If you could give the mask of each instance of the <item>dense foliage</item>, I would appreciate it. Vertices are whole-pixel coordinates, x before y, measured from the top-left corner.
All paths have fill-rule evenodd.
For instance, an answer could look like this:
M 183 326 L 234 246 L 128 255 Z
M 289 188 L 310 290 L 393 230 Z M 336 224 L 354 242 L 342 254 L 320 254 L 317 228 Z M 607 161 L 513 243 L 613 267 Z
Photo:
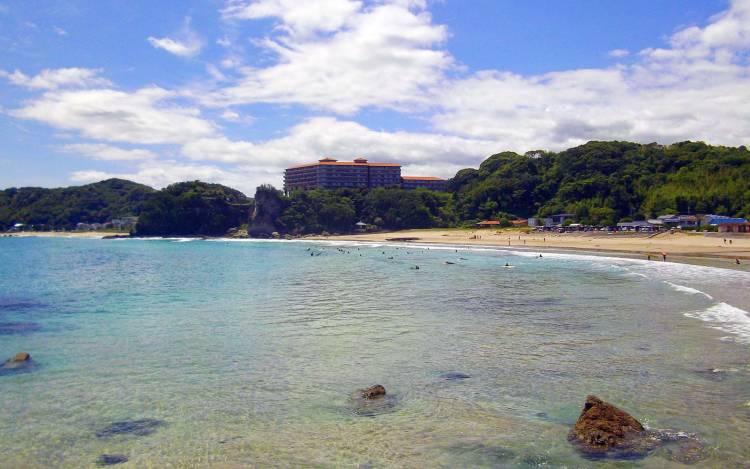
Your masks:
M 253 202 L 239 191 L 217 184 L 212 184 L 195 181 L 174 184 L 151 195 L 144 205 L 140 215 L 137 227 L 137 235 L 154 236 L 223 235 L 231 228 L 236 228 L 247 222 Z
M 509 214 L 524 217 L 564 212 L 575 213 L 583 223 L 611 225 L 623 218 L 636 219 L 670 213 L 712 213 L 737 216 L 750 216 L 750 153 L 745 147 L 733 148 L 707 145 L 703 143 L 685 142 L 667 146 L 652 144 L 646 145 L 624 142 L 590 142 L 584 145 L 556 153 L 538 151 L 521 155 L 510 152 L 496 154 L 484 161 L 478 169 L 465 169 L 458 172 L 449 184 L 455 196 L 455 210 L 461 220 L 503 217 Z
M 422 228 L 440 226 L 450 226 L 456 222 L 452 209 L 450 194 L 431 191 L 423 189 L 409 190 L 379 188 L 374 190 L 344 189 L 330 190 L 322 189 L 294 192 L 288 196 L 267 186 L 262 186 L 256 193 L 256 215 L 250 229 L 251 234 L 267 235 L 270 230 L 285 233 L 300 234 L 328 232 L 347 232 L 352 230 L 358 221 L 385 229 Z
M 33 187 L 11 188 L 0 191 L 0 229 L 6 229 L 17 223 L 33 225 L 39 229 L 73 229 L 78 222 L 89 223 L 102 223 L 115 218 L 139 215 L 145 200 L 154 190 L 147 186 L 120 179 L 111 179 L 82 186 L 50 189 Z

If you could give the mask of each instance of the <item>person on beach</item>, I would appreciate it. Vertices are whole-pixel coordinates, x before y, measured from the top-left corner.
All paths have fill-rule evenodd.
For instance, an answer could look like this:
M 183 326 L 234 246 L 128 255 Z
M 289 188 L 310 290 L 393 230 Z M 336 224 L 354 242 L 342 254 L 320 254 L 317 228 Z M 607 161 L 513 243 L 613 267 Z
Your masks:
M 651 262 L 651 255 L 650 254 L 647 256 L 649 262 L 650 260 Z
M 663 261 L 666 261 L 667 257 L 667 254 L 664 252 L 662 252 L 662 255 Z
M 737 259 L 736 257 L 735 261 L 737 265 L 740 265 L 741 263 L 738 257 Z

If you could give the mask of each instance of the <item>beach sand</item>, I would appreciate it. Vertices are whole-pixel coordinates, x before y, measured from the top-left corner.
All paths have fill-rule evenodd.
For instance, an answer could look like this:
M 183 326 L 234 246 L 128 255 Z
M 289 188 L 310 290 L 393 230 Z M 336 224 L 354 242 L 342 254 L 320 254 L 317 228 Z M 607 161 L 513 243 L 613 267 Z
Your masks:
M 718 233 L 694 233 L 670 232 L 655 234 L 591 232 L 572 233 L 532 232 L 528 234 L 516 229 L 501 230 L 489 229 L 428 229 L 335 236 L 317 239 L 363 241 L 376 241 L 380 242 L 395 238 L 419 238 L 413 242 L 458 245 L 480 245 L 522 248 L 537 248 L 555 250 L 564 249 L 625 254 L 646 257 L 650 254 L 654 260 L 661 260 L 663 252 L 668 256 L 711 258 L 734 262 L 738 258 L 744 263 L 750 265 L 750 235 L 726 235 Z

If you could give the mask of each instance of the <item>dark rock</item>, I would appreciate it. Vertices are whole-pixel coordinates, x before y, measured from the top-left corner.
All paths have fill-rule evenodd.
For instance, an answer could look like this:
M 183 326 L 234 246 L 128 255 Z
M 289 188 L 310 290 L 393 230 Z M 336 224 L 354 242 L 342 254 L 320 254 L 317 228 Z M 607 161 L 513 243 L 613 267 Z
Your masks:
M 96 462 L 97 466 L 106 466 L 120 464 L 128 461 L 130 459 L 124 455 L 117 455 L 119 454 L 111 455 L 103 454 L 98 458 Z
M 106 240 L 119 239 L 124 239 L 132 237 L 130 236 L 132 235 L 118 234 L 116 235 L 110 235 L 104 236 L 100 239 Z
M 470 375 L 459 372 L 447 372 L 440 375 L 441 380 L 442 379 L 451 381 L 456 380 L 462 380 L 471 378 L 471 376 Z
M 12 357 L 5 361 L 2 368 L 8 369 L 12 369 L 21 368 L 27 366 L 31 361 L 31 357 L 29 353 L 25 352 L 21 352 Z
M 707 457 L 705 446 L 697 439 L 691 437 L 687 437 L 674 444 L 667 446 L 666 451 L 668 459 L 684 464 L 694 464 L 701 461 Z
M 378 398 L 386 396 L 386 389 L 381 385 L 375 385 L 368 388 L 358 390 L 359 397 L 363 399 L 369 400 Z
M 582 451 L 591 454 L 605 454 L 610 451 L 617 450 L 624 450 L 640 446 L 640 440 L 647 436 L 643 425 L 626 412 L 590 394 L 586 400 L 584 407 L 578 420 L 568 436 L 569 441 L 577 443 Z
M 727 379 L 731 375 L 729 374 L 737 370 L 731 369 L 707 368 L 707 369 L 694 370 L 694 373 L 708 380 L 716 382 L 721 382 Z
M 108 438 L 112 436 L 123 434 L 127 434 L 139 436 L 145 436 L 154 433 L 157 429 L 166 424 L 163 421 L 155 419 L 145 418 L 147 419 L 129 420 L 119 421 L 110 424 L 95 433 L 98 438 Z

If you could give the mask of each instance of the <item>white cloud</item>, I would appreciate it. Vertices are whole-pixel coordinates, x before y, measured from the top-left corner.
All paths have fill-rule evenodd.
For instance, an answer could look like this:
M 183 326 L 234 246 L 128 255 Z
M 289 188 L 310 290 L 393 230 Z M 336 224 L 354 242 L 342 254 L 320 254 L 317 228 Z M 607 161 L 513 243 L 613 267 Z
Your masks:
M 670 143 L 690 139 L 731 145 L 750 144 L 750 108 L 743 103 L 750 102 L 750 69 L 747 58 L 747 49 L 750 45 L 750 1 L 734 1 L 730 10 L 716 17 L 704 28 L 691 27 L 674 33 L 669 48 L 642 50 L 636 63 L 600 69 L 562 71 L 533 76 L 525 76 L 488 70 L 454 81 L 439 92 L 439 105 L 443 108 L 433 118 L 433 124 L 441 131 L 477 138 L 493 139 L 499 147 L 523 151 L 536 148 L 561 149 L 596 139 Z
M 195 108 L 173 104 L 169 100 L 176 97 L 176 93 L 156 87 L 147 87 L 131 93 L 109 89 L 76 90 L 72 91 L 51 91 L 28 103 L 22 108 L 10 111 L 10 114 L 18 118 L 39 121 L 60 129 L 76 131 L 86 137 L 95 139 L 136 144 L 158 144 L 181 143 L 194 139 L 214 135 L 216 126 L 201 118 L 199 110 Z
M 61 68 L 59 69 L 45 69 L 35 76 L 30 77 L 18 70 L 11 72 L 0 71 L 0 75 L 8 79 L 11 83 L 15 85 L 33 89 L 54 89 L 68 87 L 81 87 L 106 86 L 112 84 L 106 79 L 99 76 L 101 69 L 73 68 Z
M 242 68 L 243 76 L 235 85 L 218 90 L 203 101 L 212 105 L 228 105 L 258 102 L 299 104 L 346 114 L 355 112 L 365 106 L 400 108 L 429 103 L 425 90 L 441 82 L 443 71 L 453 62 L 448 53 L 434 48 L 446 39 L 446 28 L 434 25 L 428 12 L 416 9 L 419 5 L 412 2 L 385 2 L 366 8 L 354 1 L 309 2 L 258 1 L 244 6 L 245 10 L 235 10 L 235 17 L 254 17 L 279 16 L 284 32 L 279 39 L 267 38 L 261 45 L 277 57 L 277 63 L 266 68 Z M 307 11 L 314 5 L 320 6 L 321 16 L 312 15 Z M 331 16 L 326 14 L 330 9 L 340 12 Z M 325 34 L 309 34 L 323 29 Z
M 164 50 L 170 53 L 182 57 L 189 58 L 199 54 L 203 46 L 203 41 L 190 27 L 191 19 L 186 17 L 181 31 L 176 39 L 168 37 L 159 38 L 151 36 L 147 38 L 148 42 L 155 48 Z
M 64 36 L 68 34 L 66 30 L 60 27 L 56 26 L 54 26 L 53 29 L 55 33 L 61 36 Z
M 432 167 L 429 175 L 452 176 L 456 167 L 477 164 L 497 147 L 490 141 L 427 133 L 375 131 L 355 122 L 338 120 L 333 118 L 320 117 L 311 119 L 292 128 L 286 136 L 262 142 L 233 141 L 223 137 L 199 139 L 186 143 L 182 148 L 183 155 L 196 160 L 210 160 L 236 164 L 249 172 L 256 168 L 273 176 L 268 182 L 279 184 L 284 167 L 288 165 L 316 160 L 325 155 L 348 161 L 361 155 L 374 161 L 397 162 L 414 166 L 426 171 Z
M 626 49 L 615 49 L 610 51 L 609 51 L 608 55 L 611 57 L 616 58 L 620 58 L 628 56 L 631 53 Z
M 223 184 L 240 190 L 251 196 L 254 194 L 255 185 L 251 176 L 234 171 L 228 171 L 214 166 L 204 165 L 187 164 L 171 160 L 162 160 L 139 164 L 135 170 L 130 172 L 113 172 L 94 170 L 75 171 L 69 176 L 73 182 L 80 183 L 94 182 L 112 178 L 118 178 L 130 180 L 157 188 L 162 188 L 173 183 L 185 181 L 198 180 Z
M 237 1 L 229 2 L 228 6 L 221 12 L 226 19 L 243 19 L 248 20 L 266 18 L 280 18 L 281 22 L 278 27 L 292 34 L 308 35 L 320 31 L 336 31 L 362 9 L 362 2 L 353 0 L 308 0 L 304 1 L 292 0 L 253 0 L 249 2 Z
M 154 152 L 144 149 L 125 149 L 105 144 L 91 143 L 82 143 L 80 144 L 68 144 L 59 146 L 58 149 L 66 153 L 82 155 L 99 160 L 141 160 L 154 158 L 157 156 Z

